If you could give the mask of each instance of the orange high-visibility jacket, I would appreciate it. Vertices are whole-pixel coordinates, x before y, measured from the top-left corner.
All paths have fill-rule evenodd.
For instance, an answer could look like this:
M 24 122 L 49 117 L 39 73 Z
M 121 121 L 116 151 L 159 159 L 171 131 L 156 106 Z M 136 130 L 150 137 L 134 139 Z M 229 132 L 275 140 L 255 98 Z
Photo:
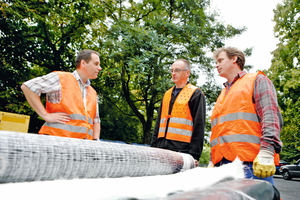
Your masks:
M 85 109 L 81 91 L 78 82 L 72 74 L 68 72 L 56 72 L 59 74 L 61 86 L 62 98 L 60 103 L 56 104 L 51 103 L 47 101 L 46 104 L 46 109 L 48 113 L 63 112 L 68 114 L 72 119 L 65 124 L 59 123 L 51 123 L 45 122 L 41 128 L 38 134 L 46 134 L 50 135 L 66 137 L 77 138 L 83 139 L 84 138 L 92 140 L 93 138 L 93 120 L 96 115 L 97 97 L 97 93 L 90 85 L 87 89 L 86 106 L 86 111 Z
M 166 139 L 190 143 L 193 130 L 193 121 L 189 107 L 188 103 L 191 97 L 197 88 L 189 83 L 181 90 L 177 97 L 175 101 L 170 116 L 169 113 L 169 109 L 173 87 L 166 92 L 163 99 L 162 104 L 161 117 L 158 138 L 162 137 L 166 137 Z M 169 123 L 167 128 L 167 122 L 169 118 Z M 166 133 L 166 128 L 168 129 Z
M 226 88 L 223 89 L 215 105 L 211 118 L 211 130 L 212 132 L 210 140 L 211 148 L 211 154 L 212 162 L 215 164 L 221 161 L 223 157 L 232 162 L 237 157 L 242 161 L 247 161 L 252 162 L 258 154 L 260 148 L 261 126 L 255 109 L 255 105 L 252 100 L 254 84 L 258 74 L 265 75 L 261 72 L 257 73 L 249 73 L 238 79 L 231 87 L 226 96 L 225 97 Z

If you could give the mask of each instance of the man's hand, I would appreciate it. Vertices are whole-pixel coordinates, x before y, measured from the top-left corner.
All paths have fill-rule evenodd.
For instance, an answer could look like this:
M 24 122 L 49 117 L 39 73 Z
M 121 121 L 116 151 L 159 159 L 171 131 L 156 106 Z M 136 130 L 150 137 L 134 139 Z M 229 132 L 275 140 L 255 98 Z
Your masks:
M 61 112 L 53 113 L 48 113 L 45 108 L 41 101 L 40 96 L 29 89 L 26 85 L 22 84 L 21 88 L 28 102 L 31 106 L 36 112 L 39 116 L 43 118 L 46 122 L 57 123 L 65 123 L 71 120 L 67 113 L 59 113 Z
M 199 164 L 198 160 L 194 160 L 195 162 L 195 166 L 196 168 Z
M 265 150 L 260 150 L 260 151 L 255 159 L 254 158 L 253 165 L 253 172 L 255 176 L 263 178 L 269 177 L 274 175 L 276 170 L 274 162 L 273 152 L 272 152 Z
M 58 113 L 48 113 L 44 116 L 42 117 L 46 122 L 55 123 L 62 123 L 64 124 L 72 119 L 71 118 L 67 113 L 56 112 Z

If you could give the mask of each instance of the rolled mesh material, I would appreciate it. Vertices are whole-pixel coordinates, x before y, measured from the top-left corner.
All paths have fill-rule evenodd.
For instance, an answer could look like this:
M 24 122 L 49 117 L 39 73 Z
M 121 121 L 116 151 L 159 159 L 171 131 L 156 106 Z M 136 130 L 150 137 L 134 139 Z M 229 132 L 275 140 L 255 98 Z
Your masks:
M 104 142 L 52 136 L 4 131 L 0 131 L 0 183 L 17 182 L 63 179 L 98 178 L 134 177 L 172 174 L 189 169 L 194 168 L 194 160 L 192 156 L 167 150 L 142 146 Z

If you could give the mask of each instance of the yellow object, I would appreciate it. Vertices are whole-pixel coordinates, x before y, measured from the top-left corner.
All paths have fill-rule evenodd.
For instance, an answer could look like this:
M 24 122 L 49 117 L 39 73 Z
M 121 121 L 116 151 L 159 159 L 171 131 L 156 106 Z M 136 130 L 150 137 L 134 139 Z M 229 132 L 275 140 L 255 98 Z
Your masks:
M 258 154 L 258 156 L 254 159 L 253 164 L 253 174 L 259 178 L 265 178 L 271 176 L 273 176 L 275 173 L 276 169 L 275 167 L 273 155 L 272 154 L 269 158 L 267 157 L 260 156 L 260 154 Z
M 26 115 L 11 113 L 5 112 L 1 112 L 0 110 L 0 130 L 14 131 L 19 132 L 23 132 L 28 133 L 28 129 L 29 125 L 30 116 Z

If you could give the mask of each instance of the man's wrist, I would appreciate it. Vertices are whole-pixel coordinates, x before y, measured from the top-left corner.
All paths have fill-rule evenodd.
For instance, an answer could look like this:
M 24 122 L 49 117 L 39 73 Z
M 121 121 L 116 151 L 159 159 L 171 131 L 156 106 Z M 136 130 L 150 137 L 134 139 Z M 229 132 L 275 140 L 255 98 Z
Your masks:
M 261 164 L 274 164 L 274 159 L 273 154 L 275 153 L 265 150 L 260 150 L 257 156 L 258 160 Z
M 267 150 L 262 149 L 260 150 L 258 155 L 266 157 L 273 157 L 274 154 L 275 153 Z

